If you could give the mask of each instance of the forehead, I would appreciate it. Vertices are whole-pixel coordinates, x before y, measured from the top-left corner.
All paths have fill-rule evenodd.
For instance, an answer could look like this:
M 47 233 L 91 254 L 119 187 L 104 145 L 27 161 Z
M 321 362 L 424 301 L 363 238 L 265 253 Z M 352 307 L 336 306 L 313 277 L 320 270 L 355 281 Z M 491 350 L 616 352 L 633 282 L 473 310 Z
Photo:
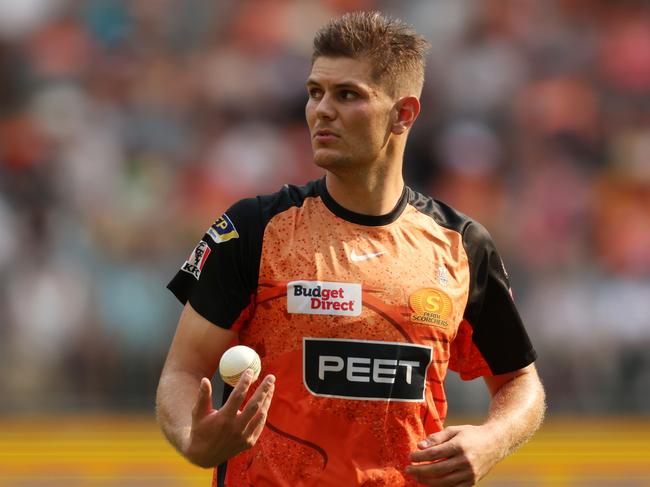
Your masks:
M 358 59 L 346 57 L 319 57 L 314 61 L 308 81 L 323 84 L 354 84 L 365 85 L 369 87 L 378 87 L 377 83 L 373 80 L 372 73 L 372 66 L 370 61 L 366 59 Z

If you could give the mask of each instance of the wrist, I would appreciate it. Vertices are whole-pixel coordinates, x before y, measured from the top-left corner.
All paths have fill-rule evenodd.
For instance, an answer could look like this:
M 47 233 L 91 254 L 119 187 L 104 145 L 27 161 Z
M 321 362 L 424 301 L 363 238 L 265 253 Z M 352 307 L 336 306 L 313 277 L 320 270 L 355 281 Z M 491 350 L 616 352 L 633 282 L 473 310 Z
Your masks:
M 179 452 L 191 462 L 194 463 L 194 457 L 196 456 L 196 452 L 194 448 L 192 448 L 193 441 L 192 440 L 192 433 L 190 427 L 183 427 L 179 433 L 178 437 L 178 441 L 176 445 Z
M 510 449 L 511 438 L 506 425 L 503 424 L 497 421 L 488 421 L 480 426 L 482 430 L 482 434 L 481 437 L 485 438 L 490 447 L 497 459 L 499 461 L 507 456 Z
M 212 468 L 228 460 L 229 456 L 222 453 L 218 453 L 219 449 L 209 445 L 201 439 L 201 435 L 196 435 L 190 430 L 184 437 L 184 446 L 180 453 L 192 464 L 202 468 Z

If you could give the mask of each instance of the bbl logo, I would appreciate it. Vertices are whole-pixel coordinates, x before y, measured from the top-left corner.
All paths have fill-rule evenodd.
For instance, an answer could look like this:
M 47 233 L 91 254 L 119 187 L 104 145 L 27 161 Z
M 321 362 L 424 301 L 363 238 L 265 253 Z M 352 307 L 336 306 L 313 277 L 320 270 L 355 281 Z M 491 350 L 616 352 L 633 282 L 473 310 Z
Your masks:
M 412 311 L 411 320 L 418 323 L 443 327 L 447 327 L 449 324 L 448 320 L 452 313 L 452 302 L 448 295 L 438 289 L 430 288 L 422 288 L 413 293 L 408 300 Z

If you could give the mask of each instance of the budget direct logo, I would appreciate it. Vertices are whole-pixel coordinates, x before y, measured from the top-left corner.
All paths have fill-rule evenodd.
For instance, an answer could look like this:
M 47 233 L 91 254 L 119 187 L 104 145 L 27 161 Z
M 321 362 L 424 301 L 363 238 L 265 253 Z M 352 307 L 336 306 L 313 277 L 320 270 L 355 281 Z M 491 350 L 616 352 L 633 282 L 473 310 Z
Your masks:
M 292 313 L 326 315 L 359 316 L 362 310 L 362 291 L 361 284 L 355 283 L 326 282 L 316 281 L 290 281 L 287 286 L 287 312 Z
M 423 288 L 416 291 L 409 297 L 409 304 L 412 311 L 411 320 L 418 323 L 443 327 L 447 327 L 449 324 L 448 320 L 452 313 L 452 302 L 448 295 L 438 289 L 430 288 Z

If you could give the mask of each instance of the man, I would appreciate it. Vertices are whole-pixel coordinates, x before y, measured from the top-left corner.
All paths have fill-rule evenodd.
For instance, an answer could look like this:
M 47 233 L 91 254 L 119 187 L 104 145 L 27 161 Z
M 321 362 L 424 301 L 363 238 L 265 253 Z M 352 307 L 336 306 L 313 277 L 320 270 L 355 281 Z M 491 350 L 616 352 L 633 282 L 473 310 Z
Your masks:
M 530 437 L 542 421 L 545 396 L 534 367 L 535 354 L 510 296 L 507 274 L 487 232 L 479 224 L 448 207 L 405 187 L 402 177 L 402 162 L 407 136 L 420 111 L 426 42 L 401 22 L 373 13 L 356 13 L 334 20 L 316 35 L 306 111 L 316 164 L 325 170 L 325 177 L 301 187 L 286 186 L 275 194 L 239 201 L 213 224 L 168 287 L 185 305 L 159 384 L 157 402 L 160 425 L 171 443 L 191 462 L 204 467 L 216 467 L 213 485 L 338 485 L 397 485 L 472 486 L 497 463 Z M 442 383 L 449 365 L 466 379 L 483 376 L 493 399 L 484 424 L 444 427 L 447 406 Z M 236 342 L 252 347 L 260 354 L 264 376 L 253 385 L 251 375 L 246 373 L 219 410 L 212 409 L 211 380 L 223 351 Z

